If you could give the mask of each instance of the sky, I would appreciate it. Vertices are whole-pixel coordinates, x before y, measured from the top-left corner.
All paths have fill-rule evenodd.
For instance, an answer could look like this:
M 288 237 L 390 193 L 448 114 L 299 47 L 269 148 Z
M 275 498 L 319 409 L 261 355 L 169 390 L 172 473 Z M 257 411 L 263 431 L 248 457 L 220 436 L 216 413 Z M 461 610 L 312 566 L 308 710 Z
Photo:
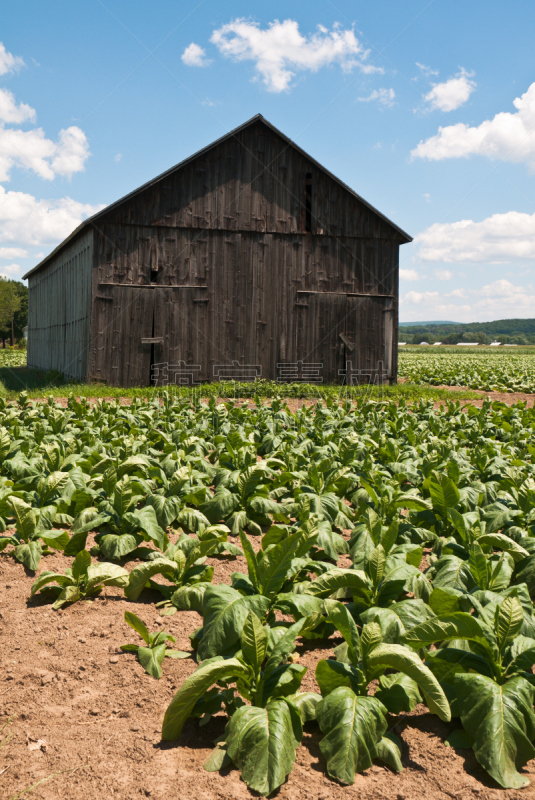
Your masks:
M 3 4 L 0 34 L 0 274 L 18 279 L 68 235 L 82 220 L 259 113 L 415 239 L 400 249 L 400 320 L 486 321 L 514 317 L 535 317 L 535 63 L 533 56 L 535 5 L 531 0 L 447 0 L 374 0 L 317 0 L 259 3 L 209 0 L 86 0 L 82 3 L 20 0 Z

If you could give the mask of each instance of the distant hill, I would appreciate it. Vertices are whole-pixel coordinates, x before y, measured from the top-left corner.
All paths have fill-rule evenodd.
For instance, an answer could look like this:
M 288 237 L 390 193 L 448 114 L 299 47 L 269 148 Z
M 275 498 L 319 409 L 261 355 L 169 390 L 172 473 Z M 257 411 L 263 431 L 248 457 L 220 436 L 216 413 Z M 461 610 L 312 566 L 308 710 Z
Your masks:
M 399 327 L 404 327 L 436 325 L 452 325 L 463 324 L 461 323 L 456 323 L 452 321 L 417 321 L 413 322 L 399 322 Z
M 400 338 L 409 343 L 418 343 L 423 340 L 431 342 L 440 341 L 456 344 L 461 341 L 475 341 L 485 344 L 497 339 L 504 343 L 535 344 L 535 319 L 507 319 L 488 322 L 460 323 L 435 321 L 425 322 L 400 323 Z

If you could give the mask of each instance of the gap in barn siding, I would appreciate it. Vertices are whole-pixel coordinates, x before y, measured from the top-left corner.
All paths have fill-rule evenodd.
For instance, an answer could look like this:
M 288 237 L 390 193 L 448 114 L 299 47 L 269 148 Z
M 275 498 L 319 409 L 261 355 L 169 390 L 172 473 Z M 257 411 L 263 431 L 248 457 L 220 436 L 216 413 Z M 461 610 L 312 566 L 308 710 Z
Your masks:
M 306 173 L 305 179 L 305 232 L 311 232 L 312 228 L 312 173 Z

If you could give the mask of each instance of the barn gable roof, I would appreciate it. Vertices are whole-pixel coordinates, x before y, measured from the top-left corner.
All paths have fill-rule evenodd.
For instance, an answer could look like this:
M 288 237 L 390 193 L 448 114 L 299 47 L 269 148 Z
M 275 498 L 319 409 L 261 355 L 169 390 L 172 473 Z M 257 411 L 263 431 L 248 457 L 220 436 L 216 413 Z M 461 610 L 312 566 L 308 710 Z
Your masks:
M 176 171 L 181 169 L 196 159 L 204 155 L 222 143 L 235 136 L 254 124 L 260 122 L 273 132 L 338 184 L 346 191 L 389 225 L 405 240 L 401 243 L 411 242 L 413 238 L 322 165 L 261 115 L 257 114 L 244 123 L 167 170 L 85 220 L 48 255 L 42 261 L 22 277 L 26 279 L 42 268 L 84 229 L 91 225 L 111 211 L 122 205 Z

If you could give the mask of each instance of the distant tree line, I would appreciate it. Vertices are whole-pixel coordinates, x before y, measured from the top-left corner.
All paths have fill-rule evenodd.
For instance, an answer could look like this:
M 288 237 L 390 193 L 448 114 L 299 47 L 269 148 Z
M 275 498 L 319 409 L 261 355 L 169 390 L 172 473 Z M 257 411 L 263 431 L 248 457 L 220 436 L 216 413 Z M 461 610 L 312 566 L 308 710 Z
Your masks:
M 4 348 L 7 342 L 12 345 L 17 341 L 23 339 L 23 330 L 28 321 L 28 288 L 21 282 L 14 280 L 0 277 L 0 339 Z
M 496 340 L 504 344 L 511 344 L 524 345 L 535 344 L 535 319 L 513 319 L 511 320 L 502 320 L 485 323 L 426 325 L 404 326 L 399 328 L 399 340 L 412 344 L 419 344 L 424 341 L 430 344 L 437 342 L 455 345 L 462 342 L 476 342 L 480 344 L 490 344 Z

